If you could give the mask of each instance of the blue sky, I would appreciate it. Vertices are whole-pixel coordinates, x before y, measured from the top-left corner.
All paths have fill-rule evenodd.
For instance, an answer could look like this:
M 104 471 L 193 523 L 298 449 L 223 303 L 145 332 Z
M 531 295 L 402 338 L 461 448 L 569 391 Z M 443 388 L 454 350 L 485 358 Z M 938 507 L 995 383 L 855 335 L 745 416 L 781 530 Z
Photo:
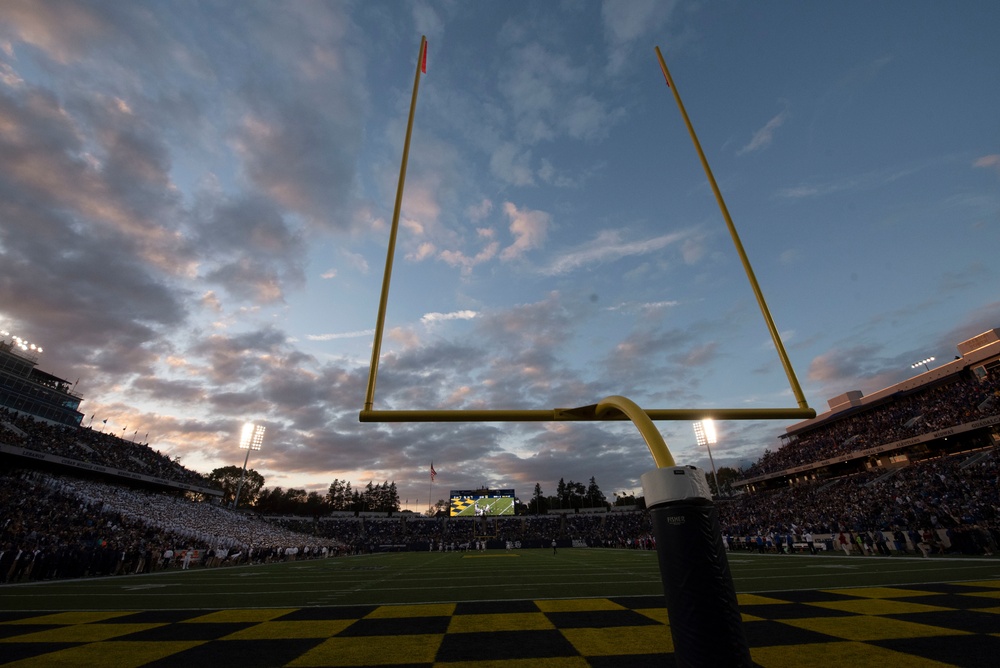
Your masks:
M 998 4 L 910 2 L 371 2 L 4 2 L 0 10 L 0 324 L 44 347 L 40 367 L 75 382 L 87 416 L 178 457 L 196 471 L 243 462 L 237 444 L 241 422 L 260 419 L 268 428 L 264 449 L 250 460 L 270 485 L 325 490 L 334 478 L 361 484 L 395 479 L 403 500 L 426 507 L 430 461 L 439 473 L 433 495 L 486 484 L 552 493 L 559 478 L 598 481 L 605 493 L 633 489 L 653 461 L 634 427 L 627 423 L 359 424 L 419 39 L 429 38 L 428 70 L 421 81 L 375 400 L 375 408 L 550 408 L 586 405 L 618 393 L 646 408 L 791 407 L 794 400 L 686 129 L 654 56 L 660 46 L 728 205 L 810 405 L 822 413 L 829 398 L 850 390 L 875 391 L 914 374 L 911 363 L 929 356 L 949 361 L 958 342 L 1000 324 L 1000 122 Z M 718 466 L 748 464 L 777 443 L 788 422 L 721 422 L 714 454 Z M 678 462 L 709 467 L 689 423 L 658 424 Z

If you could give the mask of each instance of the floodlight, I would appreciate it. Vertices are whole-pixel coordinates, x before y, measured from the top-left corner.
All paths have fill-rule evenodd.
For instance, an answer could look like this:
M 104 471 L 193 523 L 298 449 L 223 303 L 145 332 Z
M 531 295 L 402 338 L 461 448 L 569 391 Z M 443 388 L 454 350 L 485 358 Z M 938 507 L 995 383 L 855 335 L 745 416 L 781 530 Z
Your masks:
M 5 338 L 9 337 L 11 348 L 31 353 L 42 353 L 43 351 L 42 347 L 27 340 L 6 330 L 0 330 L 0 335 Z
M 911 364 L 911 368 L 916 368 L 922 365 L 925 367 L 925 370 L 929 371 L 928 363 L 929 363 L 935 360 L 935 357 L 931 356 L 923 360 Z
M 243 425 L 241 439 L 239 447 L 242 449 L 257 450 L 261 450 L 265 429 L 265 425 L 257 425 L 251 422 L 248 422 Z
M 710 445 L 717 442 L 716 430 L 713 419 L 709 418 L 693 423 L 693 425 L 698 445 L 706 447 L 709 455 L 716 490 L 716 494 L 721 494 L 718 482 L 716 469 L 715 467 Z
M 265 426 L 248 422 L 243 425 L 239 447 L 247 451 L 239 482 L 232 505 L 234 509 L 238 506 L 239 499 L 245 478 L 249 456 L 251 450 L 259 451 L 261 449 L 265 430 Z
M 717 440 L 716 432 L 713 419 L 709 418 L 694 423 L 693 425 L 698 445 L 701 446 L 707 446 L 711 444 L 715 444 Z

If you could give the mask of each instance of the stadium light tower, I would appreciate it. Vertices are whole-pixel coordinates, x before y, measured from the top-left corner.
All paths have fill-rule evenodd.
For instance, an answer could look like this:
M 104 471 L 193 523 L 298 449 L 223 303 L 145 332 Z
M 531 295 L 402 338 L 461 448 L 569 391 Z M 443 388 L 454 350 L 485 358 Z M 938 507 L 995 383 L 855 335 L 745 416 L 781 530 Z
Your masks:
M 717 437 L 713 419 L 709 418 L 693 423 L 694 430 L 698 445 L 706 447 L 709 455 L 716 490 L 716 494 L 721 496 L 721 491 L 719 487 L 714 461 L 712 457 L 710 445 L 717 443 Z
M 0 335 L 6 340 L 9 336 L 11 349 L 16 349 L 32 355 L 36 353 L 41 354 L 43 351 L 42 347 L 30 342 L 27 340 L 6 330 L 0 330 Z
M 232 507 L 237 508 L 246 473 L 249 456 L 251 450 L 260 450 L 262 446 L 265 429 L 264 425 L 257 425 L 249 421 L 243 425 L 239 448 L 247 450 L 240 480 L 237 488 Z
M 928 363 L 934 361 L 935 357 L 931 356 L 923 360 L 911 364 L 911 368 L 916 368 L 920 366 L 924 366 L 926 371 L 929 371 Z

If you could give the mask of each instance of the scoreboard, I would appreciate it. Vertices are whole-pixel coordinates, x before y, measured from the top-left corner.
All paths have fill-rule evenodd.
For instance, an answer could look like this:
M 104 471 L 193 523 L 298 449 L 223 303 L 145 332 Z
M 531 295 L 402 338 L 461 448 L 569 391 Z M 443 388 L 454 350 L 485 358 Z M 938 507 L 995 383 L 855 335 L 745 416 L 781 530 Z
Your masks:
M 515 495 L 515 490 L 511 489 L 494 490 L 484 489 L 476 490 L 450 490 L 450 508 L 449 515 L 453 517 L 458 516 L 468 517 L 485 516 L 514 515 Z

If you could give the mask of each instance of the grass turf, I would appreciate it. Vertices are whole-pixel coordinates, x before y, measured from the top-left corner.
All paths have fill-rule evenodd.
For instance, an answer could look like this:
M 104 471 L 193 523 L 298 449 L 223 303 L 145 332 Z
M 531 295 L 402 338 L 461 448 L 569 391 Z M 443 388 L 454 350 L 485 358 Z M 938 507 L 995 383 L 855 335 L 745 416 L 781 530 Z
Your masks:
M 146 575 L 8 585 L 0 587 L 0 610 L 48 610 L 57 611 L 143 609 L 147 610 L 285 608 L 406 604 L 437 604 L 474 601 L 586 598 L 662 595 L 662 587 L 656 552 L 575 548 L 560 550 L 557 555 L 546 549 L 533 550 L 439 553 L 396 553 L 211 569 L 171 570 Z M 742 594 L 839 588 L 889 588 L 912 584 L 1000 579 L 1000 559 L 948 557 L 933 558 L 733 554 L 729 558 L 737 591 Z

